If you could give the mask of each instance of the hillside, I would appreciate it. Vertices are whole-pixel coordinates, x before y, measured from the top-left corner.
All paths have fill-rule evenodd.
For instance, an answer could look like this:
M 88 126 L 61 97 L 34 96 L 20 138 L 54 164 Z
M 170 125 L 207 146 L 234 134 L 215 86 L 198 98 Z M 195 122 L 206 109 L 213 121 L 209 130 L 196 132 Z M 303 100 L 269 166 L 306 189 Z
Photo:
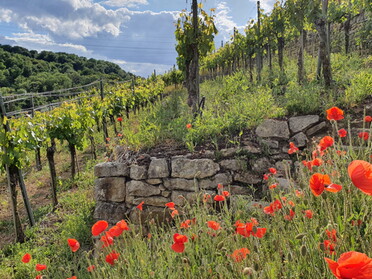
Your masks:
M 29 92 L 41 92 L 83 85 L 102 78 L 113 79 L 128 79 L 134 75 L 123 70 L 117 65 L 111 62 L 100 60 L 92 59 L 62 52 L 41 51 L 31 50 L 18 46 L 0 45 L 0 89 L 2 94 Z

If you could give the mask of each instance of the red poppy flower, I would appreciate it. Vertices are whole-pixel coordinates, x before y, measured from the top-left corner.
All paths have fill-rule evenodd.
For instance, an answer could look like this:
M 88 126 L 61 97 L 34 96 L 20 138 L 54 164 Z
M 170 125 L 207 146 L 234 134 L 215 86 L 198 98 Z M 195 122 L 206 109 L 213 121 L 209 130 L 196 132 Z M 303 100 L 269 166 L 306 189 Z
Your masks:
M 208 202 L 211 198 L 211 195 L 207 193 L 203 195 L 203 201 L 204 203 Z
M 142 211 L 143 210 L 143 206 L 144 202 L 143 200 L 141 203 L 136 206 L 136 208 Z
M 284 219 L 289 221 L 293 219 L 295 215 L 295 213 L 291 208 L 290 211 L 289 215 L 285 215 L 284 218 Z
M 290 142 L 289 145 L 288 154 L 292 154 L 297 152 L 299 149 L 293 142 Z
M 277 172 L 278 171 L 274 168 L 269 168 L 269 172 L 275 175 Z
M 322 138 L 319 143 L 318 146 L 320 148 L 320 152 L 321 151 L 327 150 L 326 149 L 334 144 L 334 140 L 333 138 L 329 136 L 326 136 Z
M 105 261 L 111 265 L 113 266 L 114 265 L 116 260 L 119 258 L 120 254 L 115 252 L 116 251 L 112 251 L 111 253 L 106 256 Z
M 186 127 L 187 129 L 191 129 L 192 128 L 192 124 L 188 123 L 187 125 L 186 123 Z
M 264 213 L 274 215 L 274 213 L 282 208 L 282 202 L 281 204 L 280 200 L 276 200 L 273 202 L 268 206 L 264 208 Z
M 34 278 L 37 279 L 42 279 L 42 275 L 38 275 Z
M 314 166 L 321 166 L 323 164 L 323 160 L 319 158 L 315 158 L 315 159 L 311 161 L 311 164 Z
M 71 277 L 66 279 L 77 279 L 77 277 L 75 276 L 73 276 Z
M 218 190 L 223 189 L 223 184 L 217 184 L 217 188 Z
M 108 247 L 109 246 L 113 244 L 114 242 L 114 240 L 112 236 L 107 232 L 106 231 L 105 235 L 101 236 L 100 241 L 103 243 L 102 248 Z
M 336 250 L 335 252 L 336 247 L 336 243 L 335 243 L 330 240 L 324 240 L 323 243 L 324 251 L 330 254 L 331 255 L 332 255 L 336 254 Z
M 118 122 L 122 122 L 123 120 L 123 118 L 122 117 L 118 117 L 117 120 Z
M 186 228 L 184 229 L 190 228 L 191 220 L 188 219 L 186 220 L 180 224 L 181 229 L 182 228 Z
M 223 191 L 222 193 L 224 197 L 226 197 L 230 196 L 230 193 L 227 191 Z
M 20 260 L 24 263 L 26 263 L 30 262 L 30 261 L 32 258 L 30 254 L 28 253 L 26 253 L 22 258 L 22 260 Z
M 124 230 L 126 231 L 130 230 L 129 229 L 127 222 L 124 220 L 122 220 L 118 222 L 117 223 L 116 225 L 121 229 L 124 231 Z
M 372 122 L 372 116 L 367 115 L 367 116 L 364 117 L 364 122 Z
M 37 272 L 38 271 L 41 271 L 47 269 L 47 266 L 42 264 L 36 264 L 35 268 Z
M 269 189 L 273 189 L 277 187 L 278 185 L 278 183 L 276 183 L 271 185 L 270 184 Z
M 107 221 L 101 220 L 99 221 L 97 221 L 92 227 L 92 234 L 93 236 L 97 236 L 107 229 L 108 225 Z
M 171 214 L 172 219 L 173 218 L 177 215 L 179 215 L 179 214 L 178 210 L 173 210 Z
M 91 272 L 95 269 L 95 265 L 91 265 L 87 267 L 87 271 L 90 272 Z
M 331 230 L 331 231 L 327 229 L 326 228 L 326 232 L 328 239 L 332 241 L 333 242 L 337 242 L 337 231 L 334 229 Z
M 174 209 L 175 207 L 175 203 L 173 202 L 169 202 L 165 204 L 165 206 L 171 209 Z
M 213 229 L 214 230 L 219 230 L 221 228 L 219 223 L 214 221 L 208 221 L 207 223 L 209 228 Z
M 369 133 L 367 132 L 360 132 L 359 134 L 358 132 L 358 137 L 364 139 L 366 142 L 369 138 Z
M 365 254 L 359 252 L 352 251 L 341 254 L 340 258 L 336 262 L 328 258 L 324 258 L 334 276 L 338 279 L 347 279 L 351 278 L 360 279 L 368 279 L 372 278 L 372 259 Z
M 117 134 L 118 137 L 122 137 L 123 135 L 120 133 Z
M 363 192 L 368 195 L 372 195 L 372 164 L 362 160 L 353 160 L 348 167 L 348 174 L 353 184 Z
M 313 212 L 310 210 L 305 210 L 304 213 L 305 213 L 305 217 L 309 219 L 311 219 L 313 216 Z
M 295 191 L 295 195 L 299 198 L 303 197 L 304 195 L 305 194 L 301 191 L 296 189 Z
M 269 175 L 268 174 L 264 174 L 263 176 L 263 180 L 268 180 L 269 179 Z
M 246 258 L 247 254 L 251 253 L 250 252 L 247 248 L 241 248 L 236 250 L 230 255 L 232 259 L 236 262 L 240 262 Z
M 347 131 L 346 130 L 342 128 L 343 129 L 338 130 L 338 133 L 339 137 L 346 137 L 347 135 Z
M 259 224 L 258 223 L 257 220 L 253 220 L 252 222 L 242 223 L 239 221 L 238 220 L 235 224 L 236 229 L 236 233 L 243 236 L 244 237 L 248 237 L 252 236 L 256 237 L 261 238 L 265 235 L 266 231 L 266 228 L 258 228 L 255 226 Z
M 216 195 L 214 198 L 215 201 L 224 201 L 225 199 L 226 198 L 222 195 Z
M 187 236 L 176 233 L 176 234 L 173 235 L 173 238 L 174 242 L 171 247 L 175 252 L 180 253 L 184 252 L 185 247 L 184 242 L 185 244 L 188 240 Z
M 326 111 L 327 115 L 327 119 L 329 120 L 333 120 L 337 121 L 342 119 L 344 118 L 344 114 L 343 110 L 342 110 L 337 107 L 332 107 Z
M 323 192 L 324 190 L 335 193 L 339 192 L 342 188 L 342 186 L 340 185 L 331 183 L 330 177 L 326 174 L 325 175 L 318 173 L 316 173 L 311 176 L 309 183 L 312 193 L 316 196 L 320 196 Z
M 72 252 L 76 252 L 80 247 L 80 243 L 75 239 L 68 239 L 67 242 L 68 240 L 68 244 Z

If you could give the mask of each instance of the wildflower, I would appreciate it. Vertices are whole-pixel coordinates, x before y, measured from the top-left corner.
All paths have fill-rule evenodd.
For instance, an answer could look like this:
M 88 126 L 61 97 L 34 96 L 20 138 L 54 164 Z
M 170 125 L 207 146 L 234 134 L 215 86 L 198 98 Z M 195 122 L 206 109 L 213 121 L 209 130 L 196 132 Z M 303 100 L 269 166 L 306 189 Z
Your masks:
M 333 120 L 337 121 L 342 119 L 344 118 L 343 114 L 344 114 L 343 110 L 342 110 L 337 107 L 332 107 L 326 111 L 327 115 L 327 119 L 329 120 Z
M 42 275 L 38 275 L 34 278 L 37 279 L 42 279 Z
M 117 260 L 119 258 L 120 254 L 115 252 L 116 251 L 112 251 L 111 253 L 106 256 L 105 261 L 111 265 L 113 266 Z
M 102 220 L 98 221 L 92 226 L 92 234 L 93 236 L 97 236 L 103 232 L 103 231 L 107 229 L 108 225 L 108 223 L 106 221 Z
M 176 210 L 174 209 L 171 214 L 172 219 L 173 218 L 177 215 L 179 215 L 179 214 L 178 210 Z
M 191 220 L 188 219 L 186 220 L 180 224 L 181 229 L 182 228 L 186 228 L 184 229 L 190 228 Z
M 208 202 L 211 198 L 211 195 L 207 193 L 203 195 L 203 201 L 204 203 Z
M 372 122 L 372 116 L 367 115 L 367 116 L 364 117 L 364 122 Z
M 169 202 L 165 204 L 165 206 L 171 209 L 174 209 L 175 207 L 175 203 L 173 202 Z
M 186 127 L 187 129 L 191 129 L 192 128 L 192 124 L 188 123 L 187 125 L 186 123 Z
M 264 174 L 263 176 L 263 180 L 268 180 L 269 179 L 269 175 L 268 174 Z
M 143 200 L 141 203 L 136 206 L 136 208 L 140 210 L 141 212 L 143 210 L 143 206 L 144 202 Z
M 277 170 L 274 168 L 269 168 L 269 171 L 270 173 L 275 175 L 276 173 L 277 175 Z
M 41 271 L 47 269 L 47 266 L 42 264 L 36 264 L 35 268 L 37 272 L 38 271 Z
M 213 229 L 214 230 L 219 230 L 221 228 L 219 223 L 214 221 L 208 221 L 207 223 L 209 228 Z
M 339 259 L 336 262 L 328 258 L 324 258 L 334 276 L 338 279 L 345 279 L 352 278 L 363 279 L 367 279 L 372 278 L 372 259 L 365 254 L 359 252 L 352 251 L 341 254 Z
M 353 160 L 348 167 L 348 174 L 353 184 L 358 188 L 364 193 L 372 196 L 372 165 L 368 162 L 361 160 Z
M 351 225 L 354 226 L 361 226 L 363 222 L 363 221 L 359 219 L 357 220 L 351 220 Z
M 325 175 L 318 173 L 314 173 L 311 177 L 309 182 L 312 193 L 316 196 L 320 196 L 323 192 L 325 190 L 336 193 L 342 189 L 341 185 L 331 183 L 330 177 L 326 174 Z
M 124 230 L 128 231 L 129 229 L 127 222 L 124 220 L 122 220 L 118 222 L 117 223 L 116 225 L 121 229 L 124 231 Z
M 114 242 L 114 240 L 112 236 L 107 232 L 106 231 L 105 235 L 101 236 L 100 241 L 103 243 L 102 248 L 108 247 L 109 246 L 113 244 Z
M 119 134 L 118 132 L 117 137 L 122 137 L 123 136 L 120 132 Z
M 75 276 L 73 276 L 71 277 L 66 279 L 77 279 L 77 277 Z
M 295 191 L 295 195 L 299 198 L 303 197 L 304 195 L 305 194 L 301 191 L 296 189 Z
M 173 235 L 173 238 L 174 242 L 171 247 L 175 252 L 180 253 L 184 252 L 185 247 L 184 242 L 185 244 L 188 240 L 187 236 L 176 233 L 176 234 Z
M 335 243 L 330 240 L 324 240 L 322 244 L 323 244 L 323 247 L 324 251 L 328 252 L 330 255 L 334 255 L 336 253 L 335 250 L 336 247 L 336 243 Z
M 123 118 L 122 117 L 118 117 L 117 120 L 118 122 L 122 122 L 123 120 Z
M 237 249 L 229 256 L 236 262 L 240 262 L 246 258 L 247 254 L 251 253 L 250 252 L 247 248 L 240 248 L 242 249 Z
M 347 135 L 347 131 L 346 130 L 342 128 L 343 129 L 338 130 L 338 133 L 339 137 L 346 137 Z
M 320 150 L 321 151 L 327 150 L 326 149 L 334 144 L 334 140 L 333 138 L 329 136 L 326 136 L 322 138 L 319 143 L 318 146 Z
M 284 218 L 285 220 L 289 221 L 293 219 L 295 215 L 295 213 L 291 208 L 290 211 L 289 215 L 285 215 Z
M 328 239 L 329 239 L 334 242 L 337 242 L 337 231 L 334 229 L 331 230 L 331 231 L 327 229 L 326 228 L 326 232 Z
M 266 228 L 257 228 L 258 223 L 256 219 L 255 219 L 251 221 L 253 222 L 242 223 L 239 221 L 238 220 L 235 224 L 236 229 L 236 233 L 243 236 L 244 237 L 248 237 L 252 236 L 256 237 L 261 238 L 265 235 L 266 231 Z
M 273 189 L 277 187 L 278 185 L 278 183 L 276 183 L 271 185 L 270 184 L 269 189 Z
M 32 258 L 30 254 L 28 253 L 26 253 L 22 258 L 22 260 L 20 260 L 24 263 L 26 263 L 30 262 L 30 261 Z
M 225 199 L 226 198 L 222 195 L 216 195 L 214 198 L 215 201 L 224 201 Z
M 304 213 L 306 218 L 311 219 L 313 216 L 313 212 L 310 210 L 305 210 Z
M 280 200 L 276 200 L 273 202 L 268 206 L 264 208 L 264 213 L 274 215 L 274 213 L 282 208 L 282 202 L 281 204 Z
M 75 239 L 68 239 L 67 242 L 68 240 L 68 244 L 72 252 L 76 252 L 80 247 L 80 243 Z
M 299 150 L 293 142 L 290 142 L 289 145 L 288 154 L 292 154 L 297 152 Z
M 95 269 L 95 265 L 91 265 L 87 267 L 87 271 L 90 272 L 91 272 Z
M 359 134 L 358 132 L 358 137 L 365 140 L 366 142 L 369 138 L 369 133 L 367 132 L 360 132 Z
M 223 191 L 222 194 L 225 198 L 226 197 L 230 196 L 230 193 L 227 191 Z
M 223 189 L 223 184 L 217 184 L 217 188 L 218 190 Z

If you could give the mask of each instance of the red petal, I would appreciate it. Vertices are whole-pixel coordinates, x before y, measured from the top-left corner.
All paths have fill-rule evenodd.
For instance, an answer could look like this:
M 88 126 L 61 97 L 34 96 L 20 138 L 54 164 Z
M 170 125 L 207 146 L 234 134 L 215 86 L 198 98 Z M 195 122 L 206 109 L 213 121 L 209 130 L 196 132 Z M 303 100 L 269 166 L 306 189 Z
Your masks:
M 175 252 L 180 253 L 184 252 L 185 246 L 183 243 L 174 243 L 171 247 Z
M 103 231 L 107 229 L 108 225 L 107 221 L 101 220 L 97 222 L 92 226 L 92 234 L 93 236 L 97 236 L 103 232 Z
M 342 186 L 337 184 L 333 184 L 333 183 L 329 185 L 324 189 L 327 191 L 335 193 L 339 192 L 342 188 Z

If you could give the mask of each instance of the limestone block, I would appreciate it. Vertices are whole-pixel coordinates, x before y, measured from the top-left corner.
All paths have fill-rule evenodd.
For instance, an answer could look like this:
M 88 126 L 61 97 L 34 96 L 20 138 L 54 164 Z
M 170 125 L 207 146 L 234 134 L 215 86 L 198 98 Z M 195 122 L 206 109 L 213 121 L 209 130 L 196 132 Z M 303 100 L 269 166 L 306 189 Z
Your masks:
M 121 220 L 126 218 L 127 214 L 127 209 L 124 203 L 112 203 L 102 202 L 98 201 L 94 212 L 93 217 L 96 220 L 105 220 L 111 224 L 114 224 Z
M 138 196 L 145 197 L 157 195 L 160 195 L 161 191 L 159 187 L 153 186 L 144 182 L 140 181 L 133 180 L 128 182 L 127 183 L 127 196 Z
M 293 136 L 290 140 L 290 142 L 294 142 L 294 144 L 298 147 L 305 147 L 307 145 L 308 139 L 304 133 L 302 132 L 299 133 Z
M 104 178 L 100 178 L 96 179 L 95 184 L 95 194 L 96 200 L 101 201 L 123 202 L 125 201 L 126 191 L 125 177 L 102 177 Z
M 230 185 L 232 182 L 232 177 L 230 174 L 226 173 L 219 173 L 214 176 L 214 177 L 203 179 L 199 181 L 199 185 L 200 189 L 217 189 L 217 185 L 220 184 L 224 185 L 225 186 Z
M 164 181 L 164 186 L 169 190 L 177 190 L 192 191 L 196 191 L 199 189 L 197 181 L 192 179 L 173 178 L 167 179 L 169 178 L 165 178 Z
M 130 167 L 130 178 L 136 180 L 142 180 L 147 178 L 147 170 L 146 166 L 132 165 Z
M 230 194 L 233 196 L 240 195 L 247 195 L 245 196 L 253 195 L 253 190 L 248 187 L 244 186 L 240 186 L 232 185 L 227 188 L 230 190 Z
M 152 196 L 150 197 L 144 197 L 136 198 L 133 200 L 133 204 L 136 205 L 140 204 L 143 201 L 145 205 L 148 205 L 160 207 L 165 207 L 165 204 L 171 201 L 169 200 L 171 199 L 161 196 Z
M 307 136 L 312 136 L 326 129 L 327 127 L 327 125 L 325 121 L 322 122 L 307 130 L 306 133 Z
M 290 134 L 287 121 L 283 121 L 270 119 L 267 119 L 261 124 L 256 128 L 256 133 L 258 137 L 267 138 L 274 138 L 289 139 L 290 135 Z
M 160 178 L 169 177 L 169 169 L 167 160 L 163 158 L 159 159 L 155 158 L 152 158 L 149 166 L 148 173 L 148 178 Z
M 191 179 L 195 177 L 199 178 L 203 178 L 210 177 L 216 174 L 220 169 L 219 165 L 210 159 L 196 159 L 174 158 L 172 161 L 172 177 Z
M 191 204 L 196 202 L 197 200 L 197 196 L 201 193 L 193 192 L 177 191 L 173 191 L 171 195 L 171 201 L 175 203 L 176 205 L 180 206 L 184 206 L 186 203 L 187 202 Z
M 148 179 L 147 178 L 146 183 L 153 185 L 158 185 L 162 183 L 162 181 L 163 180 L 154 178 L 152 179 Z
M 228 170 L 238 171 L 242 171 L 247 169 L 247 162 L 243 160 L 232 159 L 230 160 L 224 160 L 220 162 L 219 161 L 220 166 Z
M 264 157 L 251 161 L 252 169 L 254 172 L 259 173 L 266 173 L 271 166 L 272 168 L 272 165 L 268 158 Z
M 257 184 L 261 182 L 262 180 L 263 179 L 259 176 L 255 174 L 248 172 L 244 172 L 242 173 L 237 173 L 235 174 L 233 179 L 234 181 L 249 184 Z
M 320 119 L 318 115 L 307 115 L 305 116 L 297 116 L 289 118 L 289 127 L 292 133 L 297 133 L 305 130 L 320 121 L 318 120 Z
M 94 169 L 94 173 L 96 177 L 121 177 L 128 176 L 129 174 L 129 169 L 128 165 L 124 163 L 110 162 L 103 162 L 105 163 L 100 163 L 95 166 Z

